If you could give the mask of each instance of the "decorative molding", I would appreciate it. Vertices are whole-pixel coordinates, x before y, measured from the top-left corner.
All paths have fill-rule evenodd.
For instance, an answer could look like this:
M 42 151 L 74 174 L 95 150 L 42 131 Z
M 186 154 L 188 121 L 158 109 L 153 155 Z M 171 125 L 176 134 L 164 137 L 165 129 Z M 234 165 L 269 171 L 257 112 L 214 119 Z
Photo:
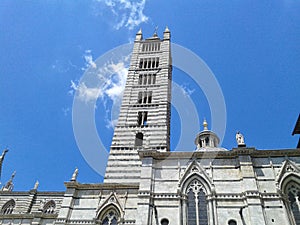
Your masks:
M 124 211 L 125 213 L 124 206 L 121 205 L 121 202 L 118 197 L 116 193 L 115 192 L 111 192 L 111 193 L 102 204 L 100 204 L 96 210 L 96 216 L 95 218 L 97 219 L 102 216 L 100 215 L 103 214 L 103 210 L 104 211 L 112 206 L 113 207 L 120 213 L 120 218 L 122 219 L 124 216 Z
M 163 152 L 155 150 L 142 150 L 138 152 L 140 157 L 143 158 L 147 157 L 151 157 L 158 160 L 173 159 L 182 159 L 199 158 L 208 159 L 213 158 L 217 159 L 226 158 L 234 158 L 240 155 L 249 155 L 254 158 L 263 157 L 279 157 L 286 156 L 291 157 L 295 156 L 296 157 L 300 157 L 300 149 L 292 149 L 270 150 L 260 150 L 253 148 L 233 148 L 232 150 L 226 151 L 198 152 L 200 151 L 170 152 Z
M 277 173 L 275 181 L 276 187 L 279 192 L 284 191 L 285 187 L 285 186 L 288 182 L 288 177 L 294 177 L 300 180 L 300 169 L 293 161 L 289 160 L 285 160 L 281 168 Z
M 206 171 L 197 161 L 196 159 L 193 159 L 191 163 L 187 166 L 185 170 L 183 170 L 178 183 L 178 192 L 185 193 L 185 188 L 186 183 L 189 183 L 193 177 L 198 178 L 206 190 L 207 194 L 211 194 L 215 192 L 214 188 L 214 184 L 208 173 Z

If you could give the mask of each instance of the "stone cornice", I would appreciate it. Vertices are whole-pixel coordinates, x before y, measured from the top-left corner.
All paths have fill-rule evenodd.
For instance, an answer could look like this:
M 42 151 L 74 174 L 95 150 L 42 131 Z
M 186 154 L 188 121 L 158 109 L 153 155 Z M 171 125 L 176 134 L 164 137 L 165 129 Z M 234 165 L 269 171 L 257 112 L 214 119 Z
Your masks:
M 140 158 L 152 157 L 152 158 L 160 160 L 167 159 L 179 159 L 202 158 L 234 158 L 240 155 L 249 155 L 252 157 L 269 157 L 292 156 L 300 156 L 300 150 L 298 149 L 291 149 L 269 150 L 258 150 L 254 148 L 242 147 L 240 148 L 233 148 L 232 150 L 228 151 L 220 151 L 200 152 L 196 151 L 190 152 L 162 152 L 155 150 L 142 150 L 138 151 Z
M 32 194 L 36 194 L 38 196 L 45 196 L 43 195 L 52 196 L 59 196 L 63 197 L 65 193 L 66 192 L 62 192 L 48 191 L 50 192 L 44 191 L 40 191 L 42 192 L 37 191 L 33 192 L 32 190 L 30 191 L 0 191 L 0 196 L 27 196 Z
M 59 214 L 54 214 L 38 213 L 17 213 L 13 214 L 15 213 L 11 214 L 0 215 L 0 220 L 3 219 L 32 219 L 36 218 L 51 219 L 56 219 L 58 215 Z
M 66 182 L 63 184 L 67 187 L 65 188 L 73 188 L 81 190 L 100 190 L 119 189 L 138 189 L 139 187 L 139 183 L 126 184 L 114 183 L 105 183 L 87 184 L 83 184 L 76 182 Z

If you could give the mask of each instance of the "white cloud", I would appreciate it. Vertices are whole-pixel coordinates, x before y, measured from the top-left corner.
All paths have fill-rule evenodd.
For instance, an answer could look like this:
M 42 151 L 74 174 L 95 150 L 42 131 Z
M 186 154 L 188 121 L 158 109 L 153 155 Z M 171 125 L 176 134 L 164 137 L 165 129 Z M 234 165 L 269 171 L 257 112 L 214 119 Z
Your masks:
M 71 88 L 77 92 L 77 97 L 81 100 L 85 102 L 95 101 L 96 100 L 103 95 L 103 93 L 101 89 L 96 87 L 90 88 L 92 87 L 87 87 L 85 83 L 83 82 L 78 84 L 78 86 L 72 79 L 71 81 Z
M 101 102 L 106 110 L 106 115 L 105 119 L 108 128 L 112 128 L 116 125 L 117 121 L 115 114 L 114 109 L 112 110 L 107 108 L 107 101 L 110 100 L 112 101 L 115 108 L 119 108 L 122 98 L 125 87 L 129 65 L 130 55 L 129 55 L 116 62 L 108 62 L 102 66 L 96 65 L 96 62 L 92 61 L 95 63 L 94 75 L 97 82 L 81 82 L 77 84 L 71 79 L 71 89 L 68 94 L 74 95 L 74 92 L 76 92 L 76 96 L 82 101 L 87 102 L 96 102 L 97 99 L 100 98 Z M 85 54 L 90 54 L 90 51 L 85 51 Z
M 193 93 L 195 91 L 193 88 L 192 90 L 188 88 L 188 87 L 184 85 L 181 85 L 179 86 L 181 90 L 183 95 L 186 97 L 190 97 Z
M 85 65 L 88 69 L 88 67 L 96 68 L 97 66 L 95 62 L 93 60 L 92 53 L 91 55 L 91 50 L 86 50 L 84 56 L 83 56 L 85 60 Z M 85 70 L 84 67 L 83 69 Z
M 138 26 L 142 23 L 148 21 L 148 17 L 143 13 L 143 11 L 145 7 L 146 0 L 132 1 L 134 0 L 97 0 L 97 2 L 103 3 L 109 8 L 116 19 L 115 23 L 114 28 L 118 30 L 123 27 L 125 27 L 131 30 Z

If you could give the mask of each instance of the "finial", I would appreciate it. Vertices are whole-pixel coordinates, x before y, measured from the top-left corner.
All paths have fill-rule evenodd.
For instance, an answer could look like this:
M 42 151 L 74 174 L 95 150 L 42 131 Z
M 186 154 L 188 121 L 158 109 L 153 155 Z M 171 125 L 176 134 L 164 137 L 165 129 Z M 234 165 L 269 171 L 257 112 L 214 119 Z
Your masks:
M 10 179 L 12 182 L 16 174 L 16 172 L 15 170 L 11 176 L 11 179 Z
M 158 35 L 157 36 L 158 26 L 156 26 L 154 32 L 153 37 L 157 37 Z
M 35 183 L 34 188 L 32 189 L 37 190 L 39 185 L 38 179 Z
M 73 173 L 72 177 L 70 181 L 75 182 L 77 180 L 78 172 L 78 168 L 76 167 Z
M 142 34 L 142 30 L 141 27 L 137 33 L 138 34 Z
M 2 191 L 12 191 L 14 187 L 13 182 L 14 177 L 15 177 L 16 172 L 15 170 L 11 176 L 10 180 L 6 183 L 4 187 L 2 187 Z
M 203 126 L 204 127 L 203 130 L 208 130 L 208 124 L 205 118 L 204 117 Z
M 170 32 L 170 29 L 169 31 L 168 27 L 167 25 L 164 32 Z

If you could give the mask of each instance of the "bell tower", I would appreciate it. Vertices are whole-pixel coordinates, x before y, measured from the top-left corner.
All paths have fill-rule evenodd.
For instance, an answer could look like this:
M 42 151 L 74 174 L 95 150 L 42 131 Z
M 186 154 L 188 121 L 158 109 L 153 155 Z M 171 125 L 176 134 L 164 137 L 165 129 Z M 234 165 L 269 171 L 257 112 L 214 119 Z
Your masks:
M 170 151 L 170 114 L 171 86 L 172 68 L 170 42 L 170 32 L 167 27 L 163 34 L 163 39 L 159 38 L 156 31 L 151 38 L 144 39 L 141 30 L 136 34 L 125 88 L 117 126 L 115 128 L 114 134 L 104 180 L 105 183 L 130 183 L 139 182 L 141 162 L 139 158 L 138 151 L 149 150 L 166 151 Z

